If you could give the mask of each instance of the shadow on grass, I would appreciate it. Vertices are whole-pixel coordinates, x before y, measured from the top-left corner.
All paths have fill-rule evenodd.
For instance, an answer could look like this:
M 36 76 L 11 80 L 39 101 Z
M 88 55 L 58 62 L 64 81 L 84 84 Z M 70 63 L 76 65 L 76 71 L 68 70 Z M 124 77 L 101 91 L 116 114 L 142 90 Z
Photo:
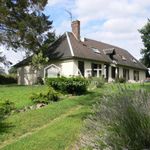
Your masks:
M 92 115 L 92 112 L 79 112 L 79 113 L 67 116 L 70 118 L 77 118 L 83 120 L 87 119 L 89 115 Z
M 98 101 L 103 94 L 99 92 L 95 91 L 89 91 L 91 92 L 87 92 L 86 95 L 82 96 L 81 96 L 75 100 L 77 101 L 79 105 L 87 106 L 91 106 Z
M 13 128 L 15 126 L 10 123 L 2 122 L 0 124 L 0 134 L 7 133 L 11 131 Z

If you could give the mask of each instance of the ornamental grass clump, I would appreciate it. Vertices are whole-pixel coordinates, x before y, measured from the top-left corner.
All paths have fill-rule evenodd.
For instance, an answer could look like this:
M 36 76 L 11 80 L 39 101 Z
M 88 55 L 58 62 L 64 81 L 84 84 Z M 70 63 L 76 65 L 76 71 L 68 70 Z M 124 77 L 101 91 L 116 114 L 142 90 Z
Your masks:
M 139 150 L 150 149 L 150 94 L 145 91 L 141 90 L 137 91 L 133 91 L 126 89 L 119 89 L 119 93 L 110 96 L 106 96 L 101 99 L 101 101 L 94 105 L 94 114 L 87 119 L 87 124 L 88 132 L 87 136 L 89 140 L 88 145 L 93 148 L 104 149 L 109 149 L 120 150 L 124 149 L 133 150 Z

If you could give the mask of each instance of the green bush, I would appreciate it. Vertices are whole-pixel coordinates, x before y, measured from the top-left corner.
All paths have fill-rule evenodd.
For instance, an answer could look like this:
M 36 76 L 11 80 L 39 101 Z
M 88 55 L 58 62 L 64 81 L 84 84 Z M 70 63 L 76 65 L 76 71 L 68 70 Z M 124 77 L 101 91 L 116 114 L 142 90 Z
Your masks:
M 94 87 L 95 86 L 97 88 L 101 88 L 105 83 L 105 82 L 104 78 L 100 77 L 93 77 L 91 78 L 90 79 L 90 85 L 88 86 L 93 86 Z
M 125 78 L 121 77 L 119 79 L 118 77 L 115 81 L 118 83 L 125 83 L 126 82 Z
M 47 104 L 53 102 L 55 102 L 59 100 L 59 93 L 54 90 L 53 88 L 49 88 L 48 91 L 47 91 L 43 93 L 33 93 L 30 98 L 31 98 L 31 100 L 35 103 L 42 103 Z
M 143 91 L 137 91 L 123 90 L 118 93 L 118 94 L 110 96 L 105 97 L 99 102 L 94 106 L 94 115 L 90 117 L 89 118 L 87 122 L 89 140 L 88 145 L 91 141 L 91 147 L 94 146 L 100 148 L 98 149 L 103 149 L 107 148 L 118 150 L 124 149 L 133 150 L 140 150 L 149 149 L 150 147 L 150 95 L 147 93 Z
M 53 87 L 54 89 L 63 93 L 66 93 L 76 95 L 84 94 L 87 90 L 88 82 L 86 79 L 79 77 L 75 77 L 67 78 L 63 77 L 60 77 L 56 78 L 47 78 L 46 80 L 46 84 L 49 86 Z
M 42 85 L 44 84 L 42 77 L 37 77 L 37 84 Z
M 3 102 L 0 100 L 0 123 L 4 120 L 6 116 L 8 116 L 15 107 L 14 108 L 14 103 L 13 103 L 9 101 L 8 100 Z
M 0 84 L 16 84 L 17 82 L 17 77 L 14 75 L 0 75 Z

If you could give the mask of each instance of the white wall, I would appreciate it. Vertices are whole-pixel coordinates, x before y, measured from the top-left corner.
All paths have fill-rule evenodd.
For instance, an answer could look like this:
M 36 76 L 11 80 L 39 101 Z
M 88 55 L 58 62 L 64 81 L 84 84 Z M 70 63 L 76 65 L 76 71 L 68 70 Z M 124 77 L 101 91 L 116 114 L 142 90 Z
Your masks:
M 74 75 L 75 69 L 75 61 L 73 60 L 65 60 L 67 61 L 62 61 L 60 62 L 61 70 L 61 75 L 68 77 Z
M 31 85 L 35 83 L 37 78 L 37 71 L 32 68 L 32 66 L 23 66 L 25 67 L 21 67 L 17 69 L 18 79 L 18 84 L 21 85 Z
M 140 81 L 144 81 L 146 77 L 146 75 L 145 71 L 139 71 L 139 79 Z
M 18 84 L 21 85 L 31 85 L 36 83 L 37 81 L 37 77 L 39 77 L 39 76 L 43 78 L 44 76 L 44 67 L 38 72 L 31 66 L 26 66 L 18 68 Z M 79 75 L 78 72 L 78 60 L 64 60 L 62 61 L 57 61 L 49 63 L 49 65 L 53 64 L 57 66 L 61 69 L 60 75 L 66 76 L 67 77 L 75 75 L 75 76 Z M 102 66 L 102 75 L 104 75 L 104 64 L 99 62 L 93 62 L 85 60 L 84 63 L 85 73 L 85 77 L 88 77 L 89 73 L 85 70 L 90 69 L 91 69 L 91 63 L 101 64 Z M 130 78 L 129 82 L 135 82 L 134 79 L 133 73 L 134 69 L 129 68 L 129 72 Z M 145 71 L 140 70 L 139 73 L 139 80 L 142 81 L 145 79 Z M 119 69 L 119 77 L 123 77 L 123 67 L 120 66 Z M 108 81 L 110 82 L 114 81 L 111 77 L 111 67 L 109 67 L 109 74 Z M 82 61 L 84 60 L 79 60 Z

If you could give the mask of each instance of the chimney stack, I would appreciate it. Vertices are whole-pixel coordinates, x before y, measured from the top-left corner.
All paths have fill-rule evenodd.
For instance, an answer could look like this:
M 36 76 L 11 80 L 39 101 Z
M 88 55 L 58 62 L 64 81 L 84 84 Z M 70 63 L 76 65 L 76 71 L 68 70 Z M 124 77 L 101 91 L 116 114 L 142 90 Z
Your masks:
M 73 33 L 77 40 L 80 40 L 80 21 L 78 20 L 74 21 L 71 23 L 72 30 L 72 34 Z

